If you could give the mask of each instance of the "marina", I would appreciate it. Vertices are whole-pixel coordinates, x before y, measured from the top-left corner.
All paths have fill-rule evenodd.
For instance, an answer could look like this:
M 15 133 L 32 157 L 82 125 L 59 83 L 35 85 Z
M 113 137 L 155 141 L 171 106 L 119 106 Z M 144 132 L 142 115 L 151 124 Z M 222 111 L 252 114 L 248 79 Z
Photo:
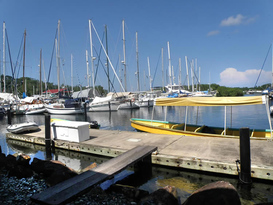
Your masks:
M 22 141 L 27 138 L 20 135 L 6 134 L 6 127 L 7 117 L 3 116 L 0 120 L 4 123 L 0 125 L 2 136 L 0 143 L 4 153 L 9 154 L 16 152 L 22 152 L 30 155 L 32 158 L 37 157 L 41 159 L 48 158 L 58 160 L 64 163 L 75 170 L 81 170 L 88 166 L 94 162 L 100 164 L 138 145 L 150 145 L 158 147 L 158 151 L 152 155 L 153 163 L 151 176 L 147 177 L 139 177 L 135 178 L 133 172 L 129 170 L 122 172 L 109 182 L 114 183 L 120 179 L 126 177 L 132 180 L 126 185 L 131 185 L 151 192 L 163 186 L 170 185 L 177 187 L 178 196 L 182 202 L 195 190 L 211 182 L 220 180 L 230 182 L 235 186 L 242 200 L 247 202 L 244 204 L 272 201 L 272 195 L 270 190 L 272 189 L 271 181 L 272 173 L 268 171 L 271 169 L 272 163 L 270 156 L 271 151 L 268 152 L 272 143 L 265 140 L 255 140 L 255 143 L 251 142 L 252 183 L 250 188 L 241 187 L 238 177 L 236 161 L 240 157 L 239 152 L 239 139 L 222 139 L 212 140 L 212 138 L 172 136 L 156 135 L 148 133 L 138 132 L 130 126 L 130 119 L 135 117 L 140 118 L 151 118 L 153 112 L 153 108 L 142 108 L 137 110 L 120 110 L 116 112 L 87 112 L 87 121 L 98 121 L 101 127 L 99 130 L 95 129 L 89 129 L 90 139 L 81 143 L 72 143 L 60 140 L 56 140 L 55 146 L 56 146 L 55 152 L 48 156 L 44 145 L 45 141 L 44 124 L 45 124 L 44 115 L 17 115 L 12 118 L 12 123 L 19 123 L 27 120 L 37 122 L 41 130 L 40 132 L 29 134 L 33 137 L 27 137 L 28 141 Z M 264 105 L 251 105 L 252 115 L 250 114 L 248 109 L 234 107 L 232 119 L 240 128 L 247 124 L 251 128 L 259 127 L 264 129 L 268 128 L 268 121 L 265 114 Z M 199 107 L 201 109 L 191 108 L 189 114 L 189 123 L 194 123 L 220 126 L 224 121 L 223 109 L 219 107 L 210 108 L 208 107 Z M 185 109 L 181 107 L 168 107 L 167 112 L 172 121 L 177 121 L 184 119 Z M 51 115 L 51 118 L 59 118 L 74 121 L 84 121 L 84 115 Z M 155 107 L 154 117 L 163 121 L 165 110 L 160 107 Z M 270 179 L 260 182 L 254 177 L 260 177 Z M 8 138 L 5 140 L 6 135 L 10 135 L 17 139 Z M 30 140 L 38 141 L 36 144 L 27 142 Z M 100 186 L 104 187 L 108 182 L 107 181 Z M 202 161 L 198 156 L 204 158 Z M 179 155 L 184 157 L 179 159 Z M 262 167 L 257 164 L 263 164 Z
M 55 152 L 48 156 L 44 145 L 45 141 L 44 124 L 44 115 L 19 115 L 12 118 L 12 123 L 19 123 L 30 119 L 38 123 L 41 131 L 24 136 L 20 135 L 6 134 L 5 126 L 1 124 L 1 132 L 6 136 L 10 135 L 5 141 L 1 140 L 2 150 L 6 153 L 11 153 L 19 151 L 29 153 L 34 152 L 29 156 L 44 159 L 48 157 L 62 161 L 75 170 L 83 169 L 93 162 L 102 163 L 125 152 L 139 145 L 149 145 L 158 147 L 158 151 L 152 154 L 152 159 L 153 165 L 151 178 L 142 178 L 134 179 L 131 185 L 147 190 L 151 191 L 168 184 L 177 187 L 179 196 L 181 201 L 185 200 L 191 193 L 199 187 L 215 180 L 219 180 L 228 181 L 238 188 L 239 196 L 247 200 L 258 202 L 270 200 L 271 196 L 270 191 L 272 187 L 270 183 L 272 175 L 272 164 L 270 147 L 272 142 L 264 140 L 251 140 L 251 174 L 253 182 L 251 189 L 247 191 L 239 186 L 238 174 L 236 160 L 240 158 L 239 151 L 239 139 L 217 139 L 198 137 L 174 136 L 137 132 L 130 126 L 130 119 L 135 117 L 150 119 L 154 108 L 142 108 L 137 110 L 120 110 L 116 112 L 87 112 L 87 121 L 91 121 L 96 120 L 101 126 L 101 130 L 93 129 L 89 130 L 90 139 L 81 143 L 69 142 L 61 140 L 55 140 Z M 250 114 L 248 109 L 239 109 L 233 108 L 233 123 L 241 127 L 248 124 L 250 128 L 260 127 L 264 129 L 268 128 L 268 122 L 263 105 L 251 105 L 252 115 Z M 219 107 L 210 108 L 206 107 L 200 108 L 199 110 L 192 108 L 189 113 L 189 123 L 194 123 L 220 126 L 224 121 L 223 109 Z M 172 121 L 178 121 L 184 118 L 185 109 L 181 107 L 168 107 L 167 112 Z M 61 118 L 73 121 L 84 121 L 84 115 L 51 115 L 51 118 Z M 164 116 L 165 110 L 160 107 L 155 107 L 154 118 L 163 120 Z M 255 197 L 257 192 L 263 195 L 262 199 Z M 8 117 L 4 116 L 1 120 L 5 123 Z M 267 179 L 262 182 L 256 181 L 258 178 Z M 129 175 L 127 170 L 127 174 L 121 173 L 122 177 Z M 216 117 L 223 120 L 215 121 Z M 252 113 L 256 113 L 255 118 Z

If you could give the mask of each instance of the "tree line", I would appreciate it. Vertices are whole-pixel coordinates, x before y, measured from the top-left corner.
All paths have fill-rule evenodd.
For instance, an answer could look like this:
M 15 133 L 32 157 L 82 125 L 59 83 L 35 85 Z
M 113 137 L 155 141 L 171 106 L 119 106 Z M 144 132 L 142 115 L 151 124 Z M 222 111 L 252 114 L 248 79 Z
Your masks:
M 268 88 L 272 85 L 268 83 L 261 86 L 255 87 L 231 87 L 221 86 L 217 84 L 200 84 L 200 90 L 205 91 L 216 91 L 216 96 L 222 97 L 227 96 L 242 96 L 249 90 L 263 90 Z M 11 76 L 6 76 L 6 92 L 9 93 L 13 93 L 17 92 L 18 97 L 19 96 L 23 96 L 22 95 L 25 89 L 24 88 L 23 78 L 14 79 L 13 80 Z M 40 81 L 36 79 L 25 77 L 25 82 L 26 94 L 27 96 L 38 95 L 40 92 Z M 98 92 L 102 96 L 106 96 L 108 91 L 104 89 L 101 85 L 99 85 L 95 87 Z M 48 82 L 47 85 L 47 90 L 56 89 L 58 89 L 58 85 Z M 82 89 L 80 85 L 75 85 L 77 86 L 73 86 L 73 91 L 80 91 Z M 66 88 L 68 91 L 72 91 L 72 87 L 70 86 L 66 86 L 62 84 L 60 87 L 62 88 Z M 1 82 L 2 92 L 4 87 L 3 78 L 3 74 L 1 77 Z M 42 82 L 42 91 L 45 91 L 45 84 L 46 83 Z M 190 89 L 191 91 L 191 87 L 190 85 Z

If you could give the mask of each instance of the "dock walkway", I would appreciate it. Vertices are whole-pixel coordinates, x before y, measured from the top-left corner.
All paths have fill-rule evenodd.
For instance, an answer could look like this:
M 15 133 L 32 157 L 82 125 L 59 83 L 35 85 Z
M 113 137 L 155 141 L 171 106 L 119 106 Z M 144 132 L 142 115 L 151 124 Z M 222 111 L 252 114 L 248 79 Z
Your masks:
M 55 142 L 55 147 L 70 150 L 77 151 L 111 157 L 115 157 L 137 146 L 141 146 L 146 145 L 158 147 L 157 152 L 152 154 L 152 163 L 171 167 L 182 168 L 233 175 L 238 175 L 236 160 L 240 160 L 239 139 L 233 138 L 196 137 L 187 136 L 154 134 L 141 132 L 136 132 L 112 130 L 102 130 L 90 129 L 89 131 L 90 139 L 80 143 L 57 140 Z M 273 180 L 273 142 L 262 140 L 251 140 L 251 177 L 260 179 Z M 6 134 L 8 138 L 25 141 L 37 144 L 45 144 L 45 139 L 44 127 L 41 125 L 41 131 L 23 135 L 17 135 L 10 133 Z
M 54 186 L 49 188 L 43 192 L 42 192 L 31 197 L 33 201 L 44 204 L 62 204 L 83 193 L 88 191 L 93 186 L 111 177 L 115 174 L 121 171 L 129 166 L 139 162 L 141 163 L 145 162 L 150 164 L 146 165 L 146 163 L 143 168 L 151 164 L 151 154 L 158 148 L 153 146 L 138 146 L 122 154 L 103 163 L 97 167 L 83 173 L 60 183 Z

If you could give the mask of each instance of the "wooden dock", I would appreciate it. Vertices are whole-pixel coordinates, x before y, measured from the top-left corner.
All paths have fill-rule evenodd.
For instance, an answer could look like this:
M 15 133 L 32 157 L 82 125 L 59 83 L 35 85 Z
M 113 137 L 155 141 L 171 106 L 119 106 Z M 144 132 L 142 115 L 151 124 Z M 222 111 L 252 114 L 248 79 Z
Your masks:
M 102 130 L 90 129 L 89 131 L 90 139 L 80 143 L 57 140 L 55 142 L 55 147 L 63 149 L 111 157 L 115 157 L 137 146 L 141 146 L 145 145 L 154 146 L 158 148 L 156 152 L 152 154 L 152 163 L 171 167 L 182 168 L 217 173 L 232 175 L 238 175 L 238 169 L 239 165 L 235 161 L 240 160 L 239 139 L 233 138 L 193 137 L 189 136 L 167 135 L 154 134 L 141 132 L 135 132 L 112 130 Z M 269 180 L 273 180 L 273 142 L 264 140 L 251 140 L 251 177 L 254 178 Z M 7 135 L 8 138 L 44 145 L 45 143 L 45 136 L 44 127 L 41 125 L 41 131 L 23 135 L 17 135 L 9 133 Z
M 157 147 L 151 146 L 138 146 L 122 154 L 103 163 L 97 167 L 91 170 L 69 179 L 54 186 L 49 188 L 42 192 L 31 197 L 33 201 L 44 204 L 62 204 L 70 200 L 87 191 L 95 185 L 111 177 L 115 174 L 121 171 L 129 166 L 134 164 L 140 161 L 151 163 L 151 156 L 152 152 L 156 151 Z M 142 166 L 144 168 L 148 166 Z

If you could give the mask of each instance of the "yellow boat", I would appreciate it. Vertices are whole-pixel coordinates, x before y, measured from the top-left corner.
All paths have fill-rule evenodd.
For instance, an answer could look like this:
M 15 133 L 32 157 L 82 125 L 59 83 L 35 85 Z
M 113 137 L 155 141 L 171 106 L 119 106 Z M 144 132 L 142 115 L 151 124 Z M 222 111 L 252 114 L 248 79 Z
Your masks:
M 214 127 L 202 125 L 195 125 L 184 123 L 177 123 L 173 122 L 143 119 L 131 118 L 131 126 L 137 130 L 146 132 L 159 134 L 180 135 L 192 136 L 203 137 L 225 137 L 238 138 L 240 134 L 240 129 L 234 128 L 227 128 L 225 119 L 225 124 L 222 128 L 220 127 Z M 250 130 L 250 135 L 251 139 L 272 139 L 272 131 L 269 108 L 268 104 L 268 100 L 266 96 L 256 96 L 252 97 L 196 97 L 174 98 L 159 98 L 155 100 L 155 106 L 220 106 L 233 106 L 244 105 L 265 104 L 268 116 L 270 129 L 254 129 Z

